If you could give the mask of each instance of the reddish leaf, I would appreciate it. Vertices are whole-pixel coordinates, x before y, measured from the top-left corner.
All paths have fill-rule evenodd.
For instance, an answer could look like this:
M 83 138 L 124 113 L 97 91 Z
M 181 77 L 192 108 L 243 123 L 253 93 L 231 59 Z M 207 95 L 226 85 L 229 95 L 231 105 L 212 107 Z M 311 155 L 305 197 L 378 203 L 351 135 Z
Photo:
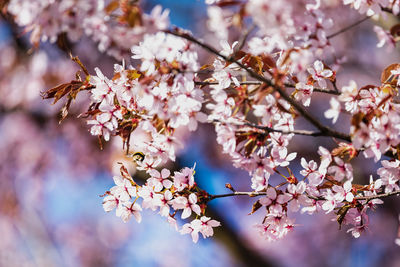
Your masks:
M 391 71 L 396 69 L 400 68 L 400 64 L 396 63 L 390 65 L 384 69 L 381 75 L 381 83 L 385 83 L 393 85 L 396 85 L 397 81 L 397 77 L 396 79 L 394 75 L 392 75 Z
M 266 71 L 270 70 L 271 69 L 276 68 L 276 63 L 274 59 L 269 55 L 265 54 L 263 54 L 260 56 L 263 64 L 263 70 Z
M 53 104 L 57 103 L 59 99 L 60 99 L 67 94 L 78 90 L 83 86 L 83 82 L 74 80 L 69 83 L 59 85 L 46 91 L 42 93 L 42 97 L 43 99 L 47 99 L 54 98 L 54 100 Z
M 262 207 L 262 206 L 259 201 L 258 199 L 253 205 L 252 207 L 252 211 L 247 215 L 250 215 L 257 211 L 258 209 Z
M 397 25 L 392 26 L 390 30 L 391 35 L 395 37 L 399 36 L 400 34 L 400 24 L 395 24 Z
M 343 206 L 338 210 L 337 214 L 337 218 L 336 219 L 339 224 L 339 229 L 340 229 L 344 219 L 347 213 L 350 208 L 350 206 L 351 205 L 347 204 Z

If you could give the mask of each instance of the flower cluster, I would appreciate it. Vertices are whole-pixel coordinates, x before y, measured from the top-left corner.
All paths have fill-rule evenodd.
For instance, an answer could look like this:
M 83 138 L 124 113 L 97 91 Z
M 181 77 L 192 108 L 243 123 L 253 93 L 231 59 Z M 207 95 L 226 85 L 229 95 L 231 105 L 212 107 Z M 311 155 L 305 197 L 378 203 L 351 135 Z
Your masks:
M 100 70 L 96 69 L 96 76 L 90 76 L 90 84 L 94 87 L 91 91 L 92 105 L 92 110 L 88 112 L 94 119 L 87 122 L 92 125 L 91 131 L 93 135 L 103 136 L 105 140 L 109 140 L 110 133 L 117 134 L 126 140 L 134 130 L 148 132 L 149 140 L 136 149 L 145 154 L 148 158 L 161 159 L 160 163 L 165 163 L 168 159 L 175 160 L 175 150 L 180 147 L 180 142 L 173 137 L 176 129 L 182 127 L 192 131 L 196 129 L 199 121 L 203 122 L 207 118 L 201 111 L 203 100 L 203 92 L 195 87 L 193 72 L 197 70 L 197 53 L 193 50 L 191 45 L 179 38 L 161 33 L 155 35 L 146 35 L 144 41 L 132 48 L 134 58 L 143 60 L 138 71 L 131 67 L 127 69 L 122 65 L 115 65 L 114 76 L 111 80 L 104 76 Z
M 140 185 L 135 182 L 123 166 L 121 168 L 121 176 L 114 176 L 115 186 L 105 193 L 103 201 L 103 209 L 108 212 L 116 208 L 116 216 L 120 217 L 125 223 L 133 216 L 139 224 L 142 220 L 141 213 L 142 209 L 150 209 L 158 212 L 161 216 L 166 217 L 168 222 L 178 231 L 182 234 L 190 234 L 195 243 L 198 241 L 199 233 L 205 238 L 213 235 L 213 227 L 221 226 L 219 222 L 205 216 L 205 211 L 209 197 L 207 193 L 199 188 L 195 182 L 194 177 L 194 168 L 184 168 L 180 171 L 175 171 L 173 176 L 168 169 L 162 169 L 161 172 L 153 168 L 149 168 L 146 172 L 150 176 L 144 185 Z M 196 218 L 189 223 L 184 224 L 180 230 L 175 217 L 178 211 L 181 211 L 181 219 L 186 219 L 196 214 Z M 142 200 L 141 204 L 137 203 L 138 199 Z

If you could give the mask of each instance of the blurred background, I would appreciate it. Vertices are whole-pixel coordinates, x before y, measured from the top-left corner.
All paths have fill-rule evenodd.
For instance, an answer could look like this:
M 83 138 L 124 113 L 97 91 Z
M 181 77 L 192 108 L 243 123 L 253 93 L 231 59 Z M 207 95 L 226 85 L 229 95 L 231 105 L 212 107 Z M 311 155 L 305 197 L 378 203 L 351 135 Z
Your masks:
M 70 115 L 62 124 L 58 125 L 59 104 L 53 105 L 39 96 L 41 92 L 56 85 L 72 80 L 78 68 L 56 44 L 42 43 L 38 49 L 32 51 L 28 36 L 7 17 L 2 15 L 0 22 L 0 260 L 0 266 L 364 266 L 400 266 L 399 247 L 394 244 L 398 226 L 399 202 L 396 198 L 387 199 L 384 205 L 370 215 L 370 231 L 358 239 L 353 239 L 346 229 L 339 230 L 334 214 L 324 215 L 295 214 L 297 228 L 284 239 L 273 243 L 265 242 L 253 226 L 262 220 L 262 211 L 248 215 L 255 200 L 247 197 L 217 199 L 210 203 L 210 216 L 222 222 L 214 237 L 194 244 L 188 235 L 181 236 L 158 215 L 144 210 L 141 224 L 132 220 L 125 224 L 112 213 L 103 212 L 101 195 L 113 185 L 112 175 L 118 173 L 117 162 L 126 160 L 121 151 L 122 142 L 116 138 L 100 150 L 96 137 L 91 136 L 84 121 L 76 118 L 83 111 L 85 100 L 80 98 L 72 107 Z M 378 84 L 381 72 L 385 66 L 399 61 L 399 51 L 377 48 L 378 39 L 372 29 L 375 23 L 387 28 L 395 21 L 389 18 L 387 22 L 370 20 L 331 40 L 339 56 L 347 58 L 342 69 L 338 70 L 338 86 L 347 85 L 351 78 L 359 85 Z M 180 152 L 175 168 L 196 164 L 196 180 L 201 187 L 214 194 L 228 193 L 224 186 L 229 181 L 237 190 L 250 191 L 249 175 L 232 167 L 230 159 L 223 155 L 216 143 L 213 126 L 203 125 L 198 131 L 186 138 L 186 148 Z M 211 35 L 206 29 L 207 8 L 203 1 L 190 0 L 176 1 L 142 1 L 143 9 L 148 13 L 157 3 L 169 9 L 172 24 L 188 29 L 207 40 Z M 83 38 L 73 46 L 73 54 L 79 56 L 91 73 L 96 65 L 107 75 L 111 75 L 116 60 L 101 53 L 90 39 Z M 295 136 L 290 149 L 299 153 L 297 158 L 318 159 L 316 152 L 319 144 L 331 149 L 336 143 L 329 139 Z M 361 157 L 354 166 L 356 181 L 365 184 L 371 174 L 376 176 L 376 164 Z M 333 8 L 330 15 L 335 17 L 333 31 L 360 19 L 361 15 L 347 8 L 338 12 Z M 328 124 L 321 116 L 329 107 L 329 98 L 316 94 L 311 108 Z M 342 116 L 336 126 L 343 131 L 349 131 L 348 117 Z M 200 51 L 205 63 L 212 63 L 212 58 Z M 299 128 L 307 129 L 308 125 L 299 121 Z M 233 42 L 238 34 L 232 33 L 230 37 Z

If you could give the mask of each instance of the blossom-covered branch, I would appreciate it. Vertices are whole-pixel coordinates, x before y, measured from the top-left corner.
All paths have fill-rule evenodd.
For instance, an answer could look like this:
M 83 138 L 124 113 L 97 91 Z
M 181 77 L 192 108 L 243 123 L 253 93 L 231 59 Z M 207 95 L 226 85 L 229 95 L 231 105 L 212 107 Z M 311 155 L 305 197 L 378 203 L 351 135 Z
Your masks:
M 202 42 L 193 37 L 187 33 L 176 30 L 174 31 L 165 31 L 168 33 L 180 37 L 197 44 L 206 50 L 222 58 L 228 62 L 231 62 L 236 64 L 241 68 L 245 70 L 250 76 L 274 88 L 282 97 L 284 99 L 292 105 L 303 117 L 309 121 L 322 132 L 326 135 L 342 139 L 347 141 L 351 141 L 350 136 L 346 134 L 338 132 L 324 125 L 316 118 L 301 106 L 298 102 L 293 99 L 286 93 L 281 85 L 275 84 L 272 81 L 257 73 L 242 63 L 236 60 L 232 57 L 229 57 L 221 54 L 214 48 L 209 45 Z

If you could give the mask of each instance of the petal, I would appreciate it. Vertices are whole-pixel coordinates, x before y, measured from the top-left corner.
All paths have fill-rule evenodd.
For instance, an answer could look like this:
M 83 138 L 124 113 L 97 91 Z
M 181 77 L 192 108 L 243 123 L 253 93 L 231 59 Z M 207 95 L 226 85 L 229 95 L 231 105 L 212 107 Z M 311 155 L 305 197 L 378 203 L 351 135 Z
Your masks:
M 201 210 L 199 205 L 195 204 L 197 205 L 192 205 L 191 208 L 197 215 L 200 215 L 201 214 Z
M 347 195 L 346 193 L 346 201 L 351 202 L 353 201 L 354 197 L 352 193 L 348 193 Z
M 188 199 L 191 204 L 193 204 L 197 203 L 197 198 L 196 194 L 192 193 L 193 194 L 190 194 Z
M 318 60 L 314 62 L 314 68 L 318 74 L 320 72 L 324 69 L 323 63 L 320 61 Z
M 192 211 L 190 208 L 185 208 L 182 213 L 181 217 L 182 219 L 186 219 L 187 218 L 191 215 Z
M 192 231 L 191 236 L 194 243 L 197 243 L 199 238 L 199 235 L 197 231 Z
M 170 176 L 170 170 L 166 169 L 163 169 L 161 172 L 162 179 L 163 177 L 164 179 Z
M 288 161 L 292 161 L 297 155 L 297 153 L 295 152 L 291 153 L 286 157 L 287 162 Z
M 269 187 L 267 190 L 267 194 L 268 198 L 270 198 L 272 200 L 276 199 L 276 191 L 273 187 Z

